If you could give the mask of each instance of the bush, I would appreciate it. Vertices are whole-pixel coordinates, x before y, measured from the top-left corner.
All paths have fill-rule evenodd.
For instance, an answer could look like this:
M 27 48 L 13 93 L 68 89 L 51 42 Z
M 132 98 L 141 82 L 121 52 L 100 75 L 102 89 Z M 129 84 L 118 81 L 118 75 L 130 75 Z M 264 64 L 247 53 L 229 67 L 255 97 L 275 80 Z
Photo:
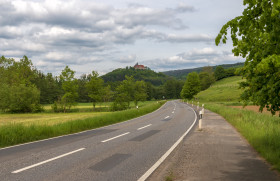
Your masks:
M 6 84 L 5 84 L 1 90 L 0 93 L 1 102 L 0 105 L 0 109 L 5 112 L 19 113 L 20 112 L 26 113 L 29 112 L 41 112 L 43 109 L 41 105 L 39 104 L 40 98 L 40 92 L 34 85 L 28 86 L 24 84 L 14 85 L 10 86 Z

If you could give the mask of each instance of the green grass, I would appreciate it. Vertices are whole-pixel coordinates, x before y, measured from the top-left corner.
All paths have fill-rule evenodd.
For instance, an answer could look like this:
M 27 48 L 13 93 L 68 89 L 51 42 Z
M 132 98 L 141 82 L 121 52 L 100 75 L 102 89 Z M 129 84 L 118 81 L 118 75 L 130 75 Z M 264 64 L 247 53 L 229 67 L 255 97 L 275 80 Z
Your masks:
M 37 123 L 26 125 L 22 123 L 12 123 L 0 126 L 0 147 L 4 147 L 24 143 L 44 139 L 58 136 L 82 131 L 96 128 L 116 123 L 128 120 L 151 112 L 157 109 L 164 103 L 163 101 L 158 103 L 156 101 L 148 103 L 147 102 L 137 110 L 136 108 L 131 109 L 123 111 L 115 112 L 110 112 L 96 116 L 83 119 L 72 120 L 55 124 L 56 125 L 40 124 L 35 124 Z
M 93 110 L 93 104 L 91 103 L 79 103 L 75 106 L 71 107 L 70 111 L 67 112 L 92 112 Z M 110 111 L 110 106 L 114 103 L 110 102 L 100 102 L 102 103 L 97 103 L 94 111 L 97 112 L 106 112 Z M 53 112 L 52 107 L 51 109 L 52 104 L 45 104 L 44 106 L 43 104 L 44 112 L 47 113 L 51 113 Z M 151 101 L 142 101 L 144 102 L 139 102 L 138 105 L 139 107 L 147 105 Z M 134 102 L 131 102 L 130 105 L 130 107 L 135 107 Z
M 236 76 L 228 78 L 218 81 L 208 89 L 199 93 L 196 97 L 198 98 L 200 103 L 204 103 L 206 108 L 222 116 L 238 130 L 248 141 L 257 152 L 272 165 L 273 168 L 280 171 L 280 118 L 276 116 L 272 116 L 269 114 L 265 114 L 243 109 L 233 108 L 229 106 L 240 106 L 243 104 L 239 100 L 239 96 L 243 91 L 237 87 L 239 87 L 238 83 L 242 81 L 241 77 Z M 194 101 L 195 104 L 197 101 Z
M 280 118 L 276 116 L 272 116 L 267 114 L 257 113 L 252 111 L 234 108 L 227 107 L 223 105 L 219 104 L 211 103 L 207 103 L 206 108 L 221 115 L 237 129 L 248 141 L 260 155 L 268 161 L 272 165 L 274 169 L 280 171 Z
M 63 113 L 54 113 L 50 111 L 48 111 L 40 113 L 32 113 L 16 114 L 12 114 L 4 113 L 0 114 L 0 126 L 11 124 L 21 123 L 26 126 L 29 125 L 35 124 L 36 125 L 53 125 L 69 121 L 80 119 L 85 119 L 90 117 L 94 117 L 106 114 L 108 113 L 108 109 L 104 109 L 103 112 L 97 111 L 93 111 L 91 103 L 79 103 L 75 109 L 89 109 L 88 111 L 82 111 L 80 110 L 71 112 Z M 147 105 L 152 103 L 152 101 L 145 101 L 143 102 L 139 102 L 139 108 L 140 108 Z M 102 104 L 102 106 L 110 105 L 112 103 L 104 103 L 106 104 Z M 90 108 L 86 107 L 91 106 Z M 46 105 L 44 106 L 48 106 L 50 105 Z M 135 104 L 130 104 L 133 105 Z
M 239 85 L 238 83 L 242 81 L 242 78 L 239 76 L 233 76 L 235 77 L 231 77 L 223 79 L 214 83 L 211 87 L 206 90 L 200 92 L 196 97 L 197 98 L 198 98 L 200 102 L 239 102 L 239 98 L 242 91 L 243 90 L 239 89 Z

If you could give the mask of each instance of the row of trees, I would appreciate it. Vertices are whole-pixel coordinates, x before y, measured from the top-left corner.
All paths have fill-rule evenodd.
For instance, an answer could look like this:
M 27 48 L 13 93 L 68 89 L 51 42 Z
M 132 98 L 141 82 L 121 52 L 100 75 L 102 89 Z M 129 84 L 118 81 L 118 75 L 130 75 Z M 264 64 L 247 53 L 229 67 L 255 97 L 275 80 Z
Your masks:
M 53 104 L 52 108 L 56 112 L 66 112 L 79 102 L 92 102 L 94 111 L 98 102 L 114 101 L 112 108 L 114 110 L 119 110 L 129 108 L 131 100 L 137 105 L 139 101 L 161 99 L 177 99 L 181 98 L 181 91 L 185 82 L 171 78 L 166 79 L 164 84 L 159 86 L 153 85 L 150 81 L 146 82 L 142 80 L 137 80 L 132 76 L 126 76 L 123 81 L 110 82 L 112 81 L 105 82 L 94 70 L 91 74 L 86 75 L 82 75 L 79 79 L 75 78 L 75 71 L 66 66 L 59 76 L 54 76 L 50 73 L 45 74 L 39 71 L 33 66 L 32 61 L 25 56 L 19 61 L 2 56 L 0 60 L 0 77 L 1 75 L 0 83 L 1 87 L 0 92 L 0 110 L 11 112 L 38 112 L 43 110 L 41 104 Z M 204 67 L 202 72 L 198 74 L 200 90 L 206 90 L 215 80 L 216 71 L 213 73 L 212 67 Z M 140 75 L 144 76 L 145 71 L 140 71 L 134 70 L 136 75 Z M 158 75 L 149 69 L 148 75 L 153 74 Z M 130 72 L 133 70 L 127 69 L 125 70 Z
M 19 61 L 2 56 L 0 59 L 0 110 L 4 112 L 38 112 L 43 110 L 41 104 L 53 104 L 53 110 L 57 112 L 65 112 L 75 105 L 79 102 L 92 102 L 94 111 L 98 102 L 114 101 L 112 108 L 116 110 L 123 109 L 130 107 L 130 102 L 134 101 L 136 106 L 139 101 L 157 99 L 162 99 L 167 92 L 167 98 L 178 98 L 181 87 L 176 80 L 169 80 L 164 86 L 155 86 L 149 82 L 147 83 L 143 81 L 135 81 L 132 76 L 126 76 L 124 81 L 113 82 L 113 89 L 110 83 L 104 83 L 103 79 L 94 71 L 90 74 L 81 76 L 80 79 L 75 78 L 75 71 L 66 66 L 59 76 L 53 76 L 51 73 L 45 74 L 39 71 L 33 66 L 32 61 L 25 56 Z M 172 91 L 168 89 L 172 86 Z

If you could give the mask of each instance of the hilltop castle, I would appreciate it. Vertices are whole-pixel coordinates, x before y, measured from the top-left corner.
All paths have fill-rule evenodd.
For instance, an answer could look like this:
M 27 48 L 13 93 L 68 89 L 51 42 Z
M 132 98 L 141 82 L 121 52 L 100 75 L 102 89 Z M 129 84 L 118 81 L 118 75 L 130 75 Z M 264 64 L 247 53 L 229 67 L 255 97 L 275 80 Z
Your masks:
M 146 70 L 147 68 L 147 67 L 143 65 L 139 65 L 138 62 L 134 65 L 134 69 L 139 70 Z

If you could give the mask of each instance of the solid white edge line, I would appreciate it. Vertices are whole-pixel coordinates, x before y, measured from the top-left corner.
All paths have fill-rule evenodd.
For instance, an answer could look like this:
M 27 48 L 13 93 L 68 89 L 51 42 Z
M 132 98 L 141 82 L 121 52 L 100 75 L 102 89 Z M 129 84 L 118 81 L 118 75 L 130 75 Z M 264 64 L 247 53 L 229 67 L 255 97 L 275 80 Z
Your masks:
M 149 125 L 144 126 L 137 129 L 138 130 L 140 130 L 148 127 L 152 125 L 153 124 L 149 124 Z
M 77 152 L 80 151 L 84 150 L 86 148 L 80 148 L 80 149 L 70 152 L 64 154 L 50 159 L 46 160 L 42 162 L 40 162 L 36 164 L 34 164 L 30 166 L 24 168 L 11 172 L 12 173 L 18 173 L 34 167 L 47 163 L 60 158 L 64 157 Z
M 104 128 L 113 126 L 126 123 L 127 122 L 135 120 L 149 115 L 157 112 L 158 111 L 167 104 L 167 102 L 163 104 L 163 105 L 153 112 L 137 117 L 129 120 L 113 124 L 102 127 L 97 128 L 83 131 L 75 133 L 73 133 L 65 135 L 54 137 L 41 140 L 33 141 L 34 142 L 29 142 L 21 144 L 10 146 L 2 148 L 0 148 L 0 151 L 3 150 L 7 149 L 21 146 L 30 144 L 35 143 L 46 141 L 59 138 L 73 135 L 80 134 L 91 131 Z
M 195 124 L 197 119 L 197 116 L 194 110 L 192 109 L 195 115 L 195 119 L 193 123 L 189 129 L 181 136 L 167 152 L 152 166 L 147 172 L 138 179 L 138 181 L 145 181 L 159 166 L 170 154 L 178 145 L 189 132 Z
M 131 132 L 126 132 L 126 133 L 113 137 L 106 140 L 100 141 L 104 143 L 112 140 L 120 137 L 126 135 L 130 133 Z

